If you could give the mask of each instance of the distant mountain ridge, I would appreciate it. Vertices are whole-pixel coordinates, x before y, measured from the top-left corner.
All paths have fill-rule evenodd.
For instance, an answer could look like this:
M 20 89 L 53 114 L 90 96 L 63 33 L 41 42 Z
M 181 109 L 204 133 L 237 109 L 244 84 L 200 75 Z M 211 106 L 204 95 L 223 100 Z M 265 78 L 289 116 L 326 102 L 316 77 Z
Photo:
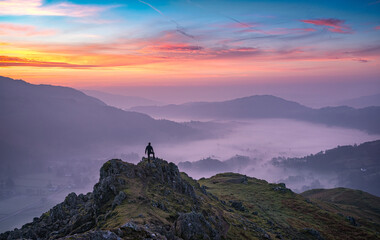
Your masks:
M 133 110 L 154 116 L 175 118 L 178 117 L 212 119 L 241 119 L 274 118 L 285 118 L 318 123 L 349 128 L 353 128 L 373 133 L 380 133 L 380 107 L 370 107 L 359 109 L 355 109 L 347 106 L 335 107 L 327 107 L 319 109 L 315 109 L 307 107 L 295 102 L 290 101 L 277 97 L 269 95 L 257 95 L 220 102 L 197 102 L 178 105 L 154 106 L 145 106 L 131 108 Z
M 332 174 L 337 181 L 339 186 L 343 186 L 355 189 L 360 189 L 375 195 L 380 196 L 380 158 L 380 140 L 367 142 L 358 145 L 350 146 L 342 146 L 306 156 L 301 158 L 290 158 L 280 157 L 272 159 L 272 164 L 284 168 L 293 169 L 301 171 L 312 171 L 313 173 L 328 174 Z
M 69 159 L 74 155 L 78 156 L 98 153 L 104 149 L 118 147 L 132 143 L 144 143 L 158 139 L 162 142 L 178 141 L 200 137 L 200 132 L 187 126 L 165 120 L 156 120 L 145 114 L 125 111 L 109 106 L 97 99 L 71 88 L 46 85 L 34 85 L 23 81 L 0 77 L 0 136 L 0 151 L 2 160 L 0 164 L 0 172 L 12 169 L 21 169 L 20 166 L 24 166 L 27 170 L 39 169 L 41 161 L 48 159 Z
M 196 173 L 202 176 L 207 175 L 211 176 L 218 173 L 229 172 L 239 172 L 250 164 L 252 164 L 256 161 L 246 156 L 236 155 L 224 161 L 219 161 L 221 160 L 211 158 L 211 157 L 192 162 L 187 161 L 178 163 L 179 170 L 186 172 L 192 176 Z
M 372 106 L 380 106 L 380 93 L 378 94 L 371 95 L 365 96 L 363 96 L 355 98 L 343 100 L 338 102 L 337 105 L 344 105 L 356 108 L 362 108 Z
M 196 117 L 215 118 L 249 118 L 253 117 L 262 118 L 268 118 L 277 116 L 290 117 L 294 114 L 308 110 L 308 108 L 297 103 L 289 101 L 276 97 L 268 95 L 257 95 L 253 96 L 241 98 L 220 102 L 195 102 L 178 105 L 154 106 L 144 106 L 131 108 L 131 110 L 155 114 L 167 115 L 173 117 L 177 116 L 188 117 L 195 115 Z M 279 112 L 274 112 L 269 108 L 275 108 Z M 263 105 L 271 105 L 267 108 L 262 108 Z
M 109 93 L 100 91 L 92 90 L 82 90 L 85 94 L 89 95 L 101 100 L 107 104 L 108 105 L 123 109 L 125 110 L 136 106 L 158 105 L 163 105 L 160 102 L 152 100 L 145 98 L 134 96 L 129 96 L 114 94 Z
M 159 159 L 152 160 L 144 159 L 136 165 L 113 159 L 101 166 L 99 182 L 95 184 L 92 192 L 78 195 L 71 193 L 59 204 L 21 228 L 0 234 L 0 240 L 17 239 L 122 239 L 187 240 L 210 239 L 218 240 L 227 239 L 345 239 L 377 239 L 380 225 L 370 217 L 377 215 L 376 210 L 366 208 L 369 212 L 358 209 L 355 217 L 335 210 L 342 206 L 329 202 L 311 200 L 294 193 L 283 184 L 272 184 L 262 180 L 235 173 L 218 174 L 210 178 L 197 181 L 180 172 L 175 164 Z M 352 207 L 367 203 L 358 197 Z M 367 194 L 376 204 L 380 202 L 379 198 Z M 348 192 L 347 197 L 355 197 L 358 195 Z

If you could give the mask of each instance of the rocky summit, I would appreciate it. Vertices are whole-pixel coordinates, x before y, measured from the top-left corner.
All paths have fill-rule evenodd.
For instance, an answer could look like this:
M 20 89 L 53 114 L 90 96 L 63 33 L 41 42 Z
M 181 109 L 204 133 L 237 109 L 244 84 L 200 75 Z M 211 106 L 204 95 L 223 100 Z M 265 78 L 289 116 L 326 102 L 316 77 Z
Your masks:
M 186 240 L 195 239 L 380 239 L 380 225 L 376 220 L 379 216 L 378 209 L 374 209 L 369 216 L 364 213 L 349 217 L 349 212 L 339 209 L 347 209 L 347 206 L 337 205 L 333 202 L 326 203 L 321 199 L 308 198 L 294 193 L 283 184 L 270 184 L 265 181 L 233 173 L 223 173 L 207 179 L 194 180 L 184 173 L 180 173 L 176 165 L 160 159 L 150 161 L 144 159 L 136 165 L 113 159 L 104 164 L 100 170 L 100 179 L 91 193 L 77 195 L 73 193 L 69 194 L 64 201 L 21 228 L 0 234 L 0 239 L 182 239 Z M 374 202 L 379 203 L 379 198 L 370 195 Z M 352 202 L 359 203 L 360 199 Z

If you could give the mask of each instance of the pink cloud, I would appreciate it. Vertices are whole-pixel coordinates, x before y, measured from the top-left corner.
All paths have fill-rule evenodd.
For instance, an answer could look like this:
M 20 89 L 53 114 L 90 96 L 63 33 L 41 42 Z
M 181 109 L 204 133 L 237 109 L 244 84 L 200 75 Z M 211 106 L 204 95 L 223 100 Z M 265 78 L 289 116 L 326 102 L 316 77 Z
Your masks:
M 116 6 L 105 7 L 73 4 L 66 2 L 44 6 L 43 4 L 44 0 L 4 0 L 0 2 L 0 15 L 29 15 L 52 16 L 59 16 L 82 17 L 94 15 L 109 8 L 115 7 Z
M 37 30 L 35 26 L 27 25 L 23 25 L 8 23 L 0 23 L 0 35 L 12 35 L 16 34 L 17 35 L 30 36 L 42 35 L 44 36 L 49 35 L 53 35 L 57 32 L 54 30 Z
M 208 49 L 207 51 L 206 58 L 215 58 L 222 59 L 241 58 L 250 57 L 255 55 L 259 55 L 262 54 L 262 50 L 261 52 L 258 48 L 246 47 L 236 47 L 238 48 L 234 48 L 214 49 Z
M 351 60 L 357 61 L 362 63 L 366 63 L 370 61 L 369 60 L 361 58 L 355 58 Z
M 330 32 L 341 33 L 352 33 L 352 32 L 351 28 L 345 25 L 345 21 L 343 20 L 331 18 L 327 18 L 329 19 L 324 19 L 304 20 L 299 20 L 302 22 L 319 26 L 325 26 Z
M 295 28 L 292 30 L 301 31 L 308 32 L 312 32 L 317 31 L 313 28 Z
M 375 29 L 376 30 L 380 30 L 380 26 L 376 26 Z

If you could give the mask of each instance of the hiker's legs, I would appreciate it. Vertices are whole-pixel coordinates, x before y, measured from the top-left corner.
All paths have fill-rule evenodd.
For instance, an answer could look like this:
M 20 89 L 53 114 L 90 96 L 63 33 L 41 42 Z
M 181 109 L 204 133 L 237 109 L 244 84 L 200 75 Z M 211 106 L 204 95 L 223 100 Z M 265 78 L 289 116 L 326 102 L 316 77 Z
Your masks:
M 152 156 L 153 154 L 153 161 L 155 159 L 155 155 L 153 151 Z

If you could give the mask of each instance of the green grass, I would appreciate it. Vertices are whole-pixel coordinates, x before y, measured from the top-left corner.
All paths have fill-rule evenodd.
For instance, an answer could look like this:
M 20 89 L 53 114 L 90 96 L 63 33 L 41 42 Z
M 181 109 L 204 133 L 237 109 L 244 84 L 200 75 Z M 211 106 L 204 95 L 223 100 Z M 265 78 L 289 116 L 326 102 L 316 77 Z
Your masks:
M 344 188 L 335 188 L 333 189 L 315 189 L 304 192 L 302 195 L 308 198 L 312 201 L 319 205 L 323 208 L 331 212 L 341 215 L 354 217 L 357 222 L 363 227 L 367 227 L 370 232 L 370 229 L 374 229 L 380 233 L 380 198 L 362 191 Z
M 272 184 L 265 181 L 233 173 L 218 174 L 210 178 L 203 178 L 197 181 L 191 178 L 186 173 L 181 173 L 181 178 L 193 186 L 197 199 L 192 198 L 191 196 L 179 193 L 165 183 L 161 183 L 152 178 L 157 169 L 147 167 L 150 171 L 147 178 L 128 178 L 122 175 L 117 176 L 126 182 L 116 190 L 126 192 L 127 198 L 113 210 L 111 207 L 113 199 L 106 203 L 101 210 L 102 215 L 99 219 L 98 228 L 107 230 L 111 230 L 119 227 L 130 221 L 141 225 L 149 224 L 162 226 L 173 225 L 179 214 L 194 211 L 201 212 L 209 221 L 214 229 L 218 230 L 227 239 L 262 239 L 266 233 L 272 240 L 278 237 L 285 239 L 314 239 L 305 229 L 315 229 L 326 239 L 376 239 L 378 236 L 375 229 L 368 226 L 352 226 L 346 218 L 337 212 L 342 206 L 327 204 L 319 200 L 311 202 L 301 195 L 293 193 L 282 184 Z M 246 210 L 241 211 L 232 207 L 230 201 L 241 202 Z M 143 167 L 147 162 L 143 161 L 138 164 Z M 157 203 L 160 203 L 166 207 L 156 207 Z M 207 193 L 203 193 L 202 186 L 206 187 Z
M 199 180 L 199 184 L 206 186 L 211 193 L 226 201 L 232 200 L 235 201 L 241 201 L 249 212 L 242 214 L 250 221 L 254 222 L 264 229 L 274 237 L 279 232 L 283 237 L 302 232 L 303 228 L 312 228 L 318 230 L 322 236 L 328 239 L 357 239 L 374 238 L 376 233 L 372 230 L 362 227 L 357 227 L 353 226 L 343 217 L 335 213 L 321 207 L 317 204 L 309 203 L 303 196 L 287 191 L 275 191 L 274 188 L 280 186 L 276 184 L 269 184 L 265 181 L 252 178 L 248 178 L 247 184 L 239 183 L 233 183 L 234 181 L 242 178 L 242 175 L 233 173 L 227 173 L 223 174 L 218 174 L 211 178 Z M 257 215 L 251 214 L 257 211 Z

